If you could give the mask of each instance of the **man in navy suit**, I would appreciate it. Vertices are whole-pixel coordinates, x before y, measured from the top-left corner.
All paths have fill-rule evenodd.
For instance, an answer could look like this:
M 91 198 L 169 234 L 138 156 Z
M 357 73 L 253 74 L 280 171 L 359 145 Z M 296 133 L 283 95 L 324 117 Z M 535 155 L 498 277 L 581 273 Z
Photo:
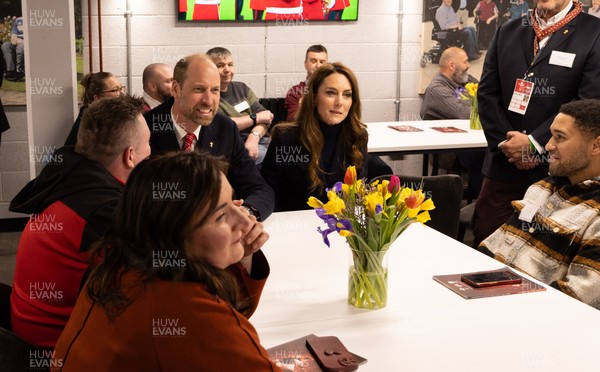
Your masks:
M 180 60 L 175 66 L 172 87 L 172 97 L 144 115 L 151 132 L 151 144 L 152 156 L 169 151 L 184 150 L 201 150 L 216 156 L 223 156 L 230 164 L 227 177 L 234 190 L 236 198 L 244 200 L 243 207 L 258 219 L 264 221 L 274 210 L 274 193 L 260 175 L 254 161 L 250 158 L 242 140 L 236 124 L 228 117 L 218 112 L 220 96 L 220 79 L 218 70 L 214 63 L 205 55 L 191 55 Z
M 474 246 L 501 226 L 514 212 L 510 201 L 521 199 L 529 185 L 542 179 L 548 174 L 548 166 L 544 159 L 544 147 L 551 136 L 549 128 L 561 104 L 575 100 L 600 97 L 600 20 L 581 11 L 581 5 L 570 0 L 537 0 L 535 12 L 531 16 L 506 22 L 499 27 L 488 50 L 478 91 L 479 113 L 488 144 L 483 170 L 485 178 L 475 211 L 475 233 Z

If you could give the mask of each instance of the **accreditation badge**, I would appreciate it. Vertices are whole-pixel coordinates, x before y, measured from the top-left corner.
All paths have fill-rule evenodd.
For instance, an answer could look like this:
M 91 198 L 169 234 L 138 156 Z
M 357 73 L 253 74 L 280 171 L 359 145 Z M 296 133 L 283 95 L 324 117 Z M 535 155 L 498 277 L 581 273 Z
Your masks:
M 511 100 L 509 105 L 508 110 L 524 115 L 526 111 L 531 98 L 534 86 L 534 83 L 523 79 L 517 79 Z

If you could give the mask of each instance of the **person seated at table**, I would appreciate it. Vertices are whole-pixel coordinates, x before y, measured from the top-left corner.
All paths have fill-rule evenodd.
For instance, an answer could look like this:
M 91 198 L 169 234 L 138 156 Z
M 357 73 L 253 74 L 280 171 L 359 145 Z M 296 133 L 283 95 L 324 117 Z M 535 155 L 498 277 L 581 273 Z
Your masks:
M 466 52 L 460 48 L 452 47 L 445 50 L 440 57 L 439 70 L 434 76 L 426 89 L 419 115 L 425 120 L 462 119 L 470 119 L 471 101 L 457 97 L 457 92 L 467 83 L 478 83 L 478 80 L 468 73 L 470 67 Z M 485 151 L 468 151 L 440 154 L 440 156 L 451 158 L 447 163 L 452 163 L 456 157 L 462 166 L 468 169 L 469 198 L 476 199 L 479 194 L 483 180 L 482 168 Z
M 143 96 L 144 103 L 143 106 L 143 111 L 146 112 L 151 110 L 159 105 L 171 96 L 171 88 L 173 80 L 173 70 L 169 65 L 162 63 L 151 63 L 144 68 L 142 76 Z
M 306 89 L 307 83 L 313 73 L 320 67 L 328 61 L 328 54 L 327 49 L 318 43 L 317 45 L 312 45 L 306 50 L 304 64 L 307 74 L 305 80 L 290 88 L 287 93 L 284 102 L 286 110 L 286 120 L 293 121 L 298 110 L 303 96 Z M 322 5 L 318 4 L 320 8 Z
M 464 48 L 468 55 L 470 61 L 478 59 L 482 56 L 480 52 L 479 53 L 477 31 L 472 27 L 463 27 L 459 21 L 459 19 L 452 7 L 452 0 L 443 0 L 443 1 L 436 11 L 435 18 L 442 30 L 449 30 L 457 32 L 460 36 L 464 44 Z
M 83 114 L 86 108 L 92 103 L 100 99 L 116 97 L 126 94 L 126 88 L 121 83 L 118 78 L 109 72 L 100 72 L 96 73 L 89 73 L 83 77 L 80 84 L 83 86 L 82 101 L 82 105 L 80 108 L 79 113 L 75 121 L 65 142 L 64 146 L 76 147 L 78 133 Z
M 231 53 L 228 49 L 221 47 L 215 47 L 208 50 L 206 54 L 212 60 L 219 70 L 220 80 L 220 92 L 219 111 L 233 120 L 237 125 L 247 150 L 251 158 L 255 160 L 257 166 L 260 167 L 268 147 L 268 130 L 274 117 L 273 113 L 265 108 L 260 104 L 257 96 L 245 83 L 233 80 L 235 72 L 235 67 Z
M 108 229 L 119 197 L 131 171 L 139 163 L 150 155 L 150 132 L 142 116 L 141 99 L 127 96 L 101 100 L 93 103 L 85 111 L 81 124 L 78 143 L 74 150 L 63 148 L 56 150 L 50 157 L 50 161 L 42 170 L 39 176 L 27 184 L 10 203 L 10 211 L 31 215 L 21 235 L 17 251 L 12 294 L 10 302 L 12 331 L 35 347 L 52 349 L 69 318 L 77 298 L 84 274 L 89 267 L 88 258 L 91 244 L 102 237 Z
M 552 136 L 545 147 L 550 176 L 530 186 L 522 200 L 513 201 L 514 212 L 510 219 L 479 245 L 479 250 L 583 302 L 600 310 L 600 99 L 572 101 L 562 105 L 550 128 Z
M 368 137 L 366 127 L 361 121 L 361 104 L 357 81 L 353 72 L 343 64 L 338 62 L 325 64 L 314 72 L 310 79 L 295 122 L 276 125 L 261 171 L 263 177 L 275 191 L 276 210 L 284 211 L 308 209 L 307 200 L 310 195 L 326 201 L 326 189 L 343 180 L 346 168 L 351 165 L 355 165 L 359 179 L 368 175 L 367 147 Z
M 101 263 L 94 268 L 81 292 L 69 321 L 56 346 L 54 359 L 63 363 L 62 371 L 182 371 L 186 370 L 225 371 L 272 371 L 277 369 L 260 343 L 256 331 L 247 319 L 256 309 L 270 267 L 260 248 L 269 239 L 260 222 L 252 223 L 232 197 L 232 188 L 225 175 L 225 163 L 220 159 L 200 152 L 172 152 L 143 161 L 131 174 L 116 210 L 112 226 L 103 240 L 94 246 L 92 259 Z M 253 244 L 247 244 L 249 235 Z

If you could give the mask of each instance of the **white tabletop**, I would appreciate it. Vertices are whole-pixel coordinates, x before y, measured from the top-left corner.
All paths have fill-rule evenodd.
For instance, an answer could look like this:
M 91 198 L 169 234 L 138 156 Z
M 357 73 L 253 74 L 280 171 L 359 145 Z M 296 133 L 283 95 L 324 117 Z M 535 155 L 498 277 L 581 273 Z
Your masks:
M 375 122 L 366 124 L 369 133 L 368 150 L 371 153 L 395 153 L 399 152 L 410 153 L 416 153 L 432 151 L 486 148 L 487 144 L 483 130 L 473 130 L 469 129 L 469 120 L 436 120 L 434 121 L 414 121 L 392 122 Z M 408 125 L 423 129 L 423 132 L 402 132 L 389 128 L 390 125 Z M 444 133 L 430 128 L 432 127 L 454 127 L 468 131 L 465 133 Z
M 263 249 L 271 264 L 271 273 L 258 308 L 251 321 L 257 329 L 263 346 L 269 348 L 311 333 L 321 336 L 338 336 L 349 350 L 368 359 L 359 371 L 587 371 L 599 370 L 596 352 L 600 330 L 600 312 L 551 288 L 542 292 L 481 299 L 466 300 L 434 281 L 431 276 L 501 268 L 502 264 L 456 241 L 425 226 L 414 224 L 395 242 L 389 253 L 389 291 L 387 308 L 379 310 L 361 310 L 346 304 L 349 255 L 344 239 L 331 233 L 332 248 L 326 248 L 316 230 L 321 220 L 311 211 L 274 213 L 264 224 L 271 237 Z

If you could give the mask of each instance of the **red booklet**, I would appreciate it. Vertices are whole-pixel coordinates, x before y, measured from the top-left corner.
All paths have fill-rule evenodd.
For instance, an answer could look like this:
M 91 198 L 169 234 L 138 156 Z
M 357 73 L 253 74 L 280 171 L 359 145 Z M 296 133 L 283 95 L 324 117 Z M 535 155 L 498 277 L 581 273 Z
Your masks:
M 534 282 L 505 267 L 501 269 L 471 273 L 433 276 L 434 280 L 466 299 L 482 298 L 540 291 L 546 291 L 545 287 Z M 461 280 L 463 275 L 472 274 L 493 273 L 506 271 L 509 270 L 513 274 L 521 279 L 521 283 L 501 285 L 477 288 L 472 286 Z
M 267 349 L 272 361 L 285 371 L 316 372 L 322 372 L 325 371 L 321 368 L 308 348 L 305 341 L 310 338 L 317 338 L 315 334 L 310 334 L 277 346 Z M 366 363 L 366 359 L 355 354 L 351 353 L 357 361 L 359 366 Z
M 450 126 L 448 127 L 431 127 L 431 129 L 437 130 L 437 131 L 445 133 L 466 133 L 467 131 L 465 130 Z

